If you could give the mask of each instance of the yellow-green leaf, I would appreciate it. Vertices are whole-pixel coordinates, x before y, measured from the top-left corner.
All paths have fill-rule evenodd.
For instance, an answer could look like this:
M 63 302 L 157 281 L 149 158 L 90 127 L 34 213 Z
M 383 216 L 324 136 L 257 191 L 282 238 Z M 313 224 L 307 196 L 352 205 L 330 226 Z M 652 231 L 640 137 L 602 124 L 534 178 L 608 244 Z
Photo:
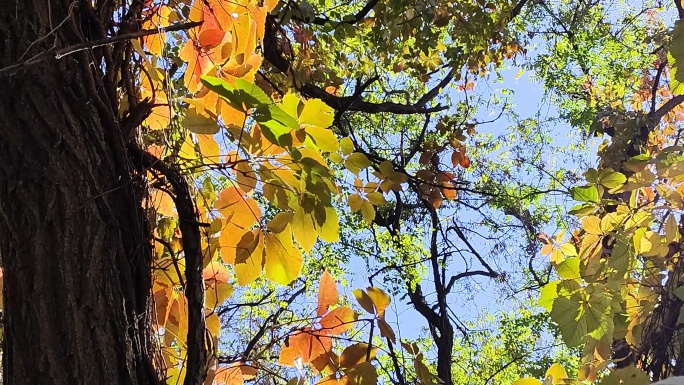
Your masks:
M 371 163 L 365 154 L 356 152 L 349 155 L 345 163 L 345 167 L 350 171 L 356 175 L 358 175 L 359 171 L 369 167 Z
M 308 99 L 305 103 L 301 113 L 299 116 L 299 124 L 311 125 L 324 128 L 330 127 L 332 125 L 334 118 L 334 112 L 332 108 L 319 99 Z
M 366 223 L 371 224 L 375 218 L 376 213 L 375 209 L 371 203 L 367 201 L 363 201 L 362 205 L 361 206 L 361 213 L 366 222 Z
M 291 234 L 285 231 L 277 235 L 271 233 L 265 234 L 264 268 L 268 279 L 276 283 L 283 285 L 287 285 L 293 281 L 298 277 L 303 264 L 302 256 L 298 249 L 291 244 Z
M 306 133 L 313 141 L 319 149 L 323 152 L 336 152 L 339 148 L 339 143 L 332 130 L 326 128 L 322 128 L 317 126 L 306 127 Z
M 353 141 L 349 137 L 345 137 L 340 140 L 340 148 L 343 155 L 346 156 L 352 153 L 354 149 Z
M 295 238 L 299 244 L 305 251 L 310 251 L 315 243 L 317 238 L 317 234 L 311 214 L 305 212 L 303 208 L 299 207 L 294 214 L 292 222 L 292 230 Z

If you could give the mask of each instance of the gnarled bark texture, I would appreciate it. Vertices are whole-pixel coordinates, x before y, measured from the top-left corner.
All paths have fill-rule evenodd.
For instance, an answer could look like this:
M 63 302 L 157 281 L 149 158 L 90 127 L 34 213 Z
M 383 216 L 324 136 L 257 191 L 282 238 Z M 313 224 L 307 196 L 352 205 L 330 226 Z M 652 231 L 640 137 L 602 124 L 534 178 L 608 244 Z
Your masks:
M 101 67 L 89 50 L 82 50 L 57 60 L 53 57 L 38 60 L 15 71 L 0 72 L 0 253 L 4 270 L 4 321 L 3 374 L 5 384 L 118 384 L 157 384 L 156 375 L 152 369 L 147 313 L 150 278 L 150 249 L 136 185 L 141 182 L 132 177 L 114 107 L 103 86 Z M 0 3 L 0 68 L 5 68 L 55 48 L 63 48 L 92 38 L 83 10 L 93 3 L 64 0 L 19 0 Z

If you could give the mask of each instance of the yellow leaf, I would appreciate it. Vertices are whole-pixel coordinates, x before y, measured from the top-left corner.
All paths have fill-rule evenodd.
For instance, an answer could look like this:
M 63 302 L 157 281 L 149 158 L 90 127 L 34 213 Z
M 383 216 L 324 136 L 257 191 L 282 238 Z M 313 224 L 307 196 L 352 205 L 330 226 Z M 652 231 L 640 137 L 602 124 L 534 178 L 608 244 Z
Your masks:
M 293 214 L 290 212 L 281 212 L 276 214 L 272 220 L 267 224 L 268 229 L 275 233 L 280 233 L 290 224 L 293 219 Z
M 356 343 L 345 348 L 340 356 L 340 366 L 343 368 L 350 368 L 362 363 L 369 361 L 367 358 L 374 359 L 378 350 L 377 347 L 372 347 L 365 343 Z M 369 356 L 370 351 L 370 358 Z
M 513 382 L 512 385 L 543 385 L 543 383 L 539 380 L 535 378 L 523 378 Z
M 587 233 L 592 234 L 599 235 L 603 233 L 601 230 L 601 219 L 596 216 L 588 216 L 583 219 L 582 223 L 582 227 Z
M 266 276 L 269 280 L 282 285 L 287 285 L 298 277 L 303 263 L 302 256 L 298 249 L 292 246 L 291 236 L 289 231 L 284 231 L 277 236 L 272 233 L 265 234 L 265 251 L 264 255 Z M 287 238 L 290 238 L 288 244 Z
M 375 209 L 371 203 L 367 201 L 363 201 L 361 208 L 361 212 L 363 217 L 368 224 L 371 224 L 375 218 L 376 213 Z
M 214 282 L 211 286 L 207 285 L 206 292 L 205 308 L 212 310 L 220 306 L 229 298 L 233 295 L 234 291 L 234 287 L 230 283 L 224 282 Z
M 324 223 L 321 225 L 316 224 L 318 230 L 319 236 L 323 241 L 328 242 L 339 242 L 339 221 L 338 216 L 336 210 L 332 207 L 326 207 L 325 210 L 326 215 Z
M 289 115 L 296 119 L 299 115 L 299 111 L 300 107 L 303 107 L 301 101 L 297 95 L 292 93 L 287 93 L 289 94 L 284 95 L 282 99 L 282 103 L 279 107 Z
M 576 248 L 573 244 L 569 243 L 566 243 L 559 246 L 560 251 L 567 257 L 578 256 Z
M 192 141 L 191 137 L 188 135 L 181 146 L 179 153 L 179 154 L 182 158 L 192 160 L 197 159 L 197 154 L 195 150 L 194 144 Z
M 220 163 L 220 158 L 221 152 L 218 144 L 212 135 L 197 135 L 200 151 L 203 158 L 209 162 L 205 163 Z
M 371 363 L 367 361 L 357 365 L 345 371 L 345 373 L 349 378 L 349 383 L 355 385 L 376 385 L 378 377 L 376 369 Z
M 365 155 L 361 153 L 356 152 L 349 155 L 349 156 L 345 162 L 345 167 L 350 171 L 356 175 L 358 175 L 359 171 L 369 167 L 371 163 Z
M 310 125 L 325 128 L 329 127 L 332 125 L 334 118 L 334 112 L 332 108 L 319 99 L 308 99 L 305 103 L 301 113 L 299 116 L 299 124 Z
M 373 205 L 377 206 L 382 205 L 386 203 L 384 196 L 381 192 L 371 192 L 366 195 L 368 199 Z
M 381 336 L 382 336 L 389 339 L 392 343 L 396 343 L 396 337 L 394 332 L 390 325 L 382 318 L 378 318 L 378 326 L 380 330 Z
M 354 147 L 353 142 L 350 137 L 345 137 L 341 139 L 340 144 L 340 148 L 343 155 L 346 156 L 350 155 L 354 150 Z
M 248 255 L 244 261 L 238 261 L 238 259 L 234 265 L 235 273 L 239 285 L 244 286 L 252 282 L 261 275 L 264 256 L 264 235 L 258 230 L 255 239 L 256 241 L 254 250 Z
M 339 148 L 339 143 L 332 130 L 326 128 L 322 128 L 315 126 L 311 126 L 306 128 L 306 132 L 311 138 L 315 143 L 318 148 L 323 152 L 336 152 Z
M 206 324 L 207 332 L 208 330 L 211 334 L 211 335 L 215 337 L 219 337 L 220 335 L 221 325 L 220 320 L 217 314 L 213 313 L 206 317 Z
M 354 289 L 353 294 L 358 302 L 364 310 L 371 314 L 374 314 L 374 307 L 372 299 L 368 295 L 364 290 L 360 289 Z
M 552 385 L 561 385 L 565 383 L 564 380 L 568 378 L 568 375 L 566 371 L 563 366 L 555 362 L 546 372 L 545 377 L 552 377 Z
M 295 238 L 301 247 L 308 252 L 313 248 L 317 238 L 317 234 L 311 214 L 305 212 L 303 208 L 298 207 L 294 214 L 292 222 L 292 230 Z
M 211 118 L 197 112 L 196 108 L 188 108 L 182 122 L 183 127 L 193 133 L 198 134 L 212 135 L 217 133 L 219 131 L 219 127 L 217 121 Z
M 369 287 L 366 291 L 372 302 L 375 307 L 376 314 L 382 316 L 385 310 L 389 305 L 391 301 L 390 296 L 382 290 L 378 288 L 374 287 Z
M 666 240 L 668 244 L 674 241 L 678 241 L 680 237 L 678 225 L 675 220 L 672 212 L 668 217 L 665 226 L 665 230 Z

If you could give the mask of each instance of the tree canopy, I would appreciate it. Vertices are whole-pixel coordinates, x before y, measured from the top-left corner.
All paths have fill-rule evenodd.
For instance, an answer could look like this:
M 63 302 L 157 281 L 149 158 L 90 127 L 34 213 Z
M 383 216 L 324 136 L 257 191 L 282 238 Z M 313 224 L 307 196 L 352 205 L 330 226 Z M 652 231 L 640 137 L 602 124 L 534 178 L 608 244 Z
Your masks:
M 680 140 L 684 125 L 684 72 L 677 69 L 684 60 L 684 9 L 681 1 L 548 0 L 365 0 L 151 0 L 37 1 L 0 5 L 0 83 L 8 86 L 0 101 L 0 126 L 6 137 L 0 151 L 0 240 L 3 292 L 3 381 L 44 383 L 217 384 L 270 383 L 338 385 L 413 384 L 644 384 L 684 373 L 684 262 L 680 261 L 684 234 L 684 150 Z

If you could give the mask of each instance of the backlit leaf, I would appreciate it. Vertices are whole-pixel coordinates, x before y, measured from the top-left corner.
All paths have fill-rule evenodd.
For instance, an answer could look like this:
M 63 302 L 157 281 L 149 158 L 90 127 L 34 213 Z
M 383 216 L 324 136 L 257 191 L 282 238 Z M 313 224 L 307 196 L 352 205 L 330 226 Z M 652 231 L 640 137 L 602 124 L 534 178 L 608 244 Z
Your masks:
M 334 112 L 332 108 L 319 99 L 307 99 L 301 113 L 299 116 L 299 124 L 311 125 L 323 128 L 331 127 L 334 117 Z
M 188 108 L 186 112 L 182 122 L 183 127 L 196 134 L 207 134 L 211 135 L 216 134 L 219 130 L 218 124 L 216 120 L 203 115 L 199 113 L 193 108 Z
M 329 272 L 326 269 L 321 276 L 319 283 L 318 297 L 317 314 L 319 316 L 321 316 L 327 312 L 329 307 L 338 303 L 339 299 L 339 293 L 335 282 Z
M 361 363 L 374 359 L 378 350 L 376 346 L 371 347 L 366 343 L 355 343 L 357 344 L 350 345 L 346 347 L 340 356 L 340 366 L 343 368 L 350 368 L 355 366 Z
M 360 289 L 353 289 L 353 293 L 357 301 L 361 306 L 365 310 L 371 314 L 375 314 L 373 302 L 369 296 L 364 290 Z
M 322 330 L 332 335 L 335 335 L 343 333 L 353 327 L 357 317 L 356 311 L 346 306 L 342 306 L 337 308 L 336 308 L 325 315 L 319 322 L 321 326 Z

